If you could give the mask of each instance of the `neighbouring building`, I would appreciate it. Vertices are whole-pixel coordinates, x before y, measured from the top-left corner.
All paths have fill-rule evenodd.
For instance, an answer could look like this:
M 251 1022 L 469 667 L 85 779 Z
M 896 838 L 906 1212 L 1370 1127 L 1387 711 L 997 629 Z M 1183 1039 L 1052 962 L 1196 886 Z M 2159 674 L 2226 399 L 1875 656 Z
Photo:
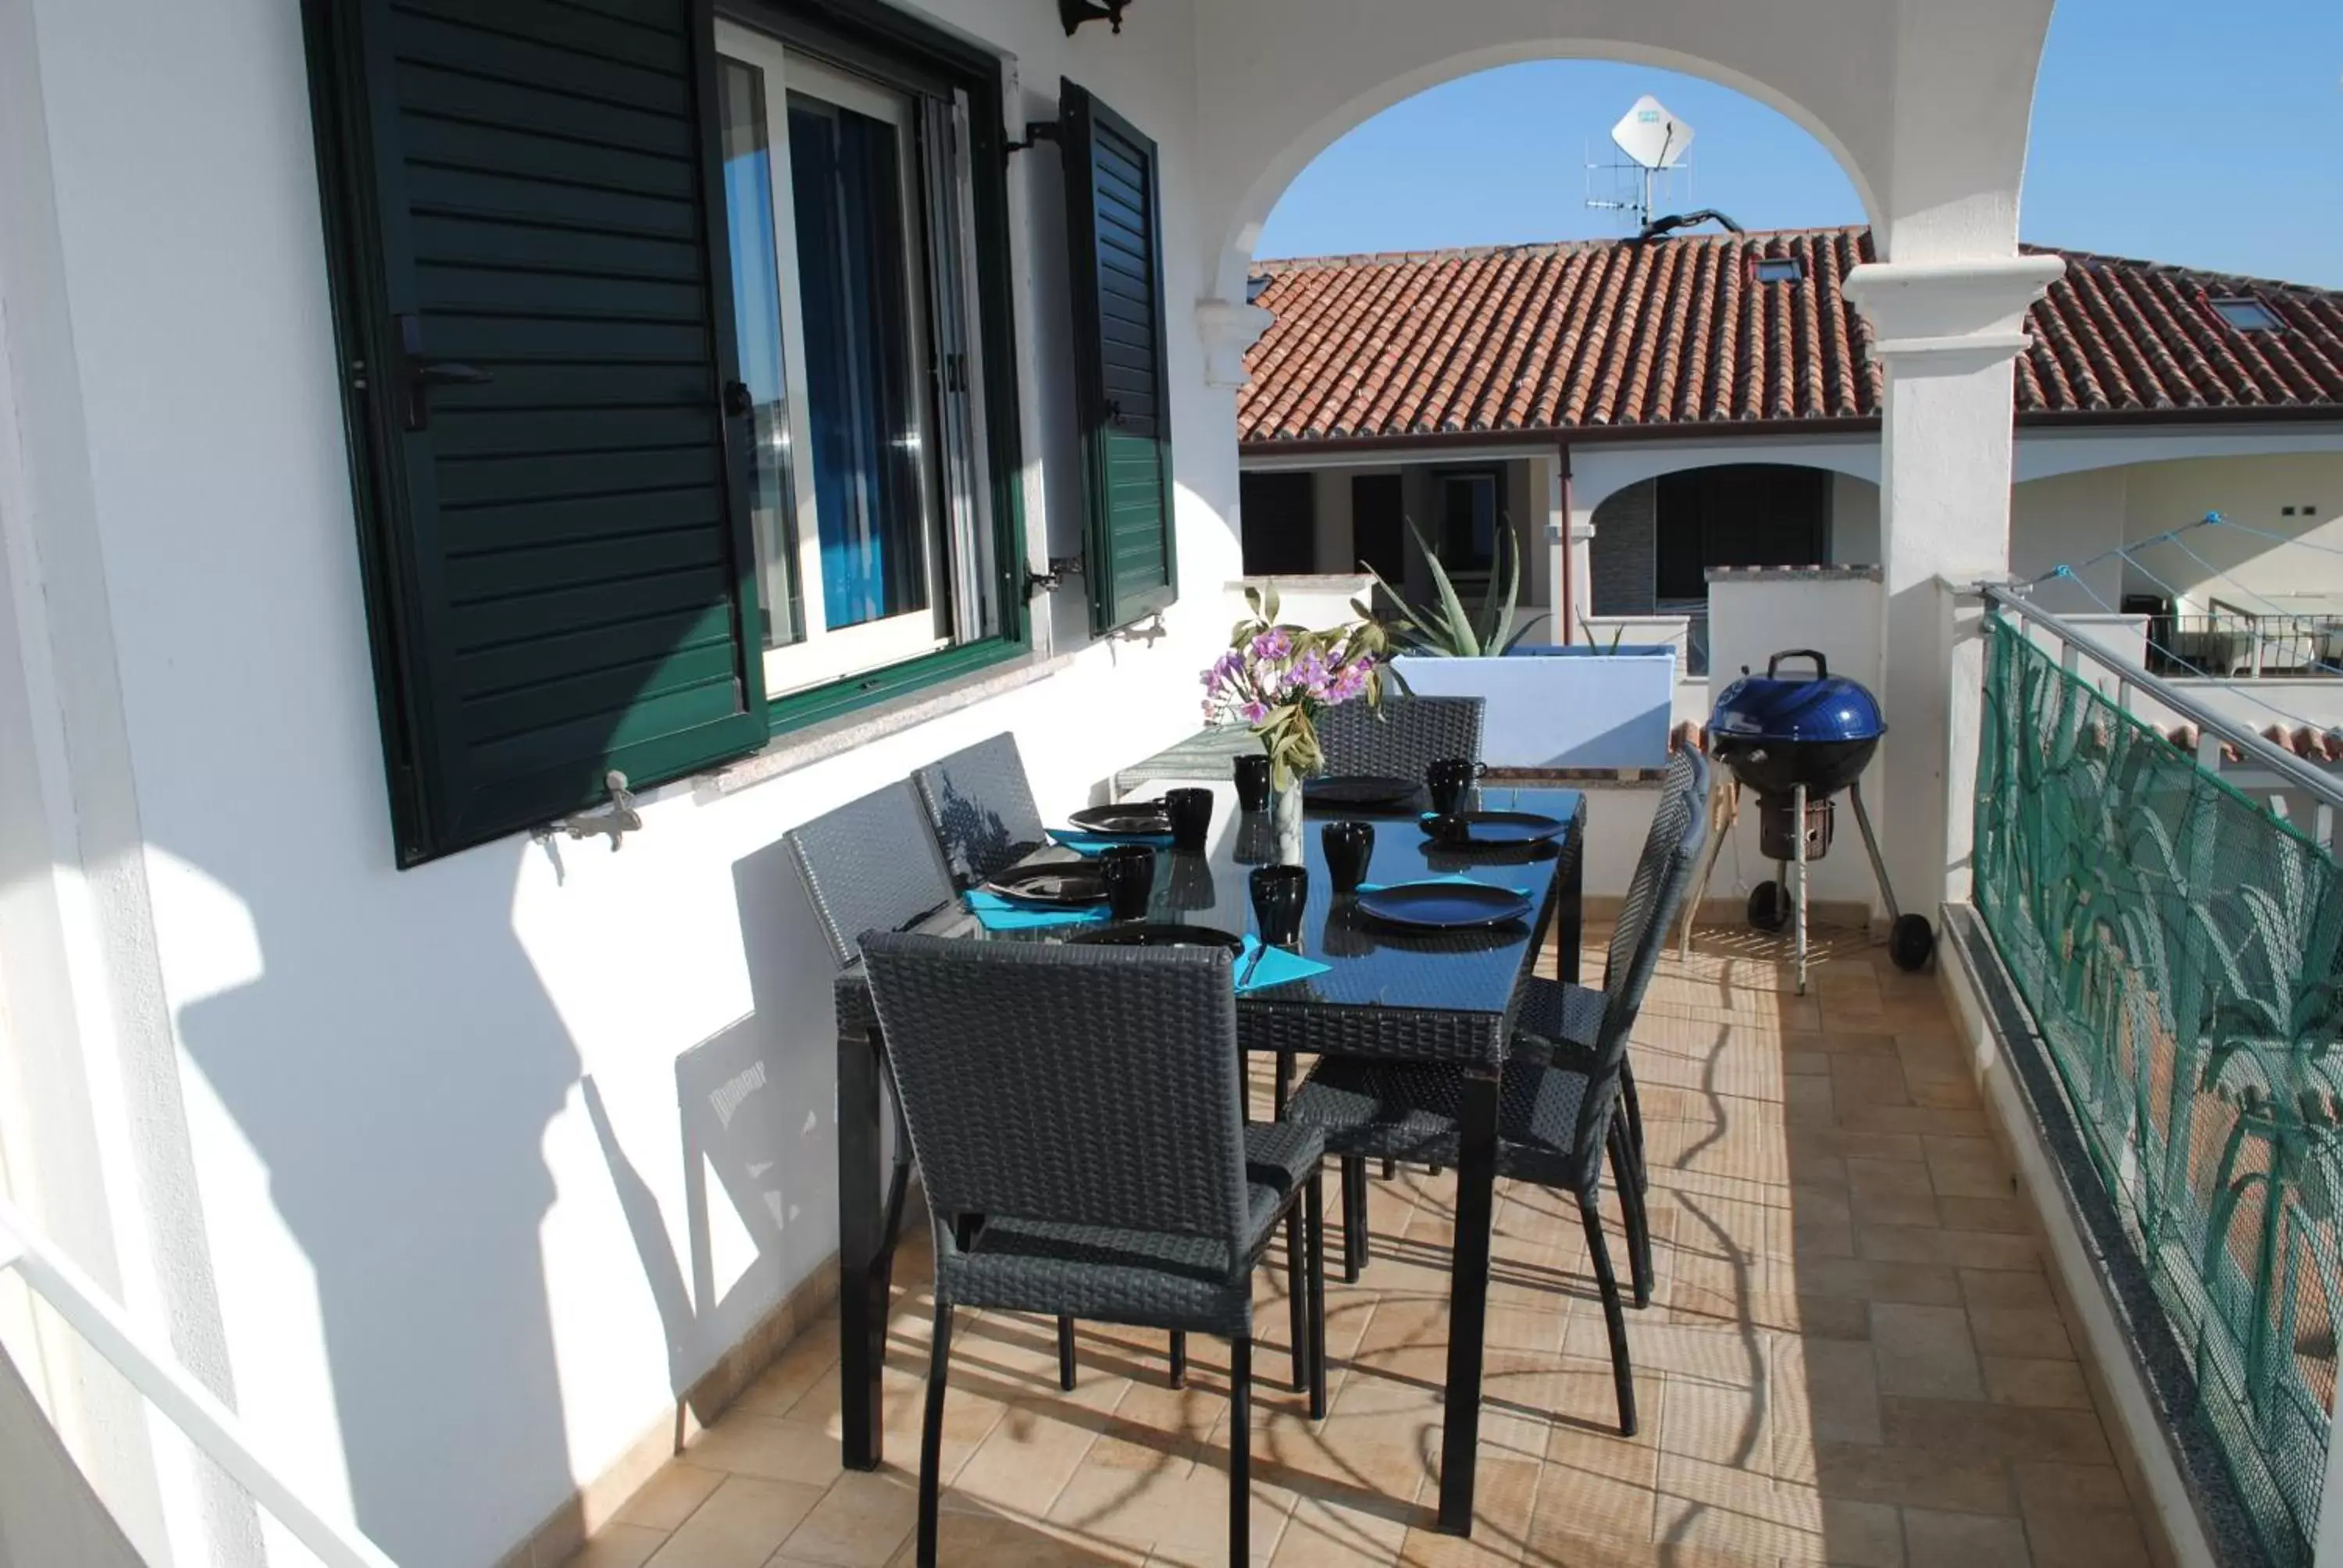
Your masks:
M 1523 565 L 1523 604 L 1560 615 L 1544 640 L 1575 641 L 1627 618 L 1689 620 L 1696 655 L 1710 567 L 1874 563 L 1880 558 L 1880 375 L 1872 330 L 1841 288 L 1875 254 L 1870 231 L 1856 227 L 1270 261 L 1256 268 L 1254 299 L 1276 318 L 1252 353 L 1238 410 L 1246 575 L 1350 574 L 1363 564 L 1420 590 L 1425 575 L 1405 526 L 1413 521 L 1454 576 L 1480 584 L 1500 526 L 1513 529 Z M 2285 607 L 2317 619 L 2343 616 L 2343 556 L 2283 547 L 2280 538 L 2343 548 L 2343 293 L 2078 252 L 2029 248 L 2066 267 L 2027 315 L 2014 377 L 2015 447 L 2009 568 L 2024 579 L 2070 565 L 2077 580 L 2045 587 L 2053 608 L 2148 610 L 2181 618 L 2171 642 L 2213 636 L 2190 621 Z M 2240 528 L 2192 534 L 2183 549 L 2150 541 L 2217 511 Z M 2307 635 L 2278 651 L 2323 662 L 2325 644 Z

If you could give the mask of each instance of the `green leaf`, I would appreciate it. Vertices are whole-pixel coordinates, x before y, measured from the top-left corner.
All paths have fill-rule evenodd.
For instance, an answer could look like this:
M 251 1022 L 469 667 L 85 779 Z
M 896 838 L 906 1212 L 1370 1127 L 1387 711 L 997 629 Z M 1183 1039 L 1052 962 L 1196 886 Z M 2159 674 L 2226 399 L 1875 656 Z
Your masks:
M 1517 646 L 1541 623 L 1549 618 L 1547 612 L 1541 611 L 1525 620 L 1517 628 L 1513 630 L 1510 637 L 1503 645 L 1502 651 L 1508 652 Z
M 1449 576 L 1412 518 L 1407 520 L 1407 528 L 1426 564 L 1440 600 L 1438 617 L 1443 625 L 1443 647 L 1433 650 L 1453 657 L 1477 657 L 1481 646 L 1473 632 L 1471 619 Z
M 1265 592 L 1253 598 L 1252 601 L 1261 618 L 1274 624 L 1277 620 L 1280 606 L 1280 600 L 1272 580 L 1266 585 Z

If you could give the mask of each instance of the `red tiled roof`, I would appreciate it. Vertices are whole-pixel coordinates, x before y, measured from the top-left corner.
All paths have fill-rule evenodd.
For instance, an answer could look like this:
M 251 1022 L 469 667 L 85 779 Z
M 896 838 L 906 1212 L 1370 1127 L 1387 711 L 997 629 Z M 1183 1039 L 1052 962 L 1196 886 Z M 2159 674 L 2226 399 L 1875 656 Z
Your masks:
M 1875 256 L 1867 229 L 1850 228 L 1594 242 L 1264 262 L 1257 300 L 1276 320 L 1246 358 L 1252 381 L 1238 399 L 1242 443 L 1413 439 L 1476 433 L 1852 424 L 1876 420 L 1881 386 L 1865 324 L 1839 290 L 1846 271 Z M 2343 416 L 2343 294 L 2078 252 L 2061 254 L 2068 270 L 2028 316 L 2034 344 L 2016 362 L 2016 407 L 2026 423 L 2157 416 L 2217 418 Z M 2216 317 L 2205 301 L 2231 295 L 2257 298 L 2285 322 L 2278 333 L 2239 332 Z M 1804 275 L 1796 283 L 1756 283 L 1758 258 L 1797 258 Z

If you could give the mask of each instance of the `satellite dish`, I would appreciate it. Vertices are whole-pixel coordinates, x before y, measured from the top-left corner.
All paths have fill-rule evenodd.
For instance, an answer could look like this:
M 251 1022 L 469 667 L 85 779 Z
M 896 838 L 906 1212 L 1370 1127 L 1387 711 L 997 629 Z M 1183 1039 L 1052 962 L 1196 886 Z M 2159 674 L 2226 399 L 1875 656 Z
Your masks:
M 1650 171 L 1672 167 L 1681 161 L 1694 139 L 1694 128 L 1675 117 L 1654 95 L 1644 95 L 1612 129 L 1612 139 L 1632 162 Z

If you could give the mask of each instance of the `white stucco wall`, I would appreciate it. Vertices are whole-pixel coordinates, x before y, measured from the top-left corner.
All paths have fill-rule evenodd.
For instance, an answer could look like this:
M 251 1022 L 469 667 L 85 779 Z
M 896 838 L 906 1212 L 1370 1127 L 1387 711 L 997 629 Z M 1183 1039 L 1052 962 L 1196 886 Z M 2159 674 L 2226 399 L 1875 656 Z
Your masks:
M 2247 612 L 2262 608 L 2256 596 L 2272 598 L 2296 592 L 2343 592 L 2343 453 L 2302 453 L 2249 457 L 2223 457 L 2150 463 L 2131 470 L 2126 494 L 2123 535 L 2141 564 L 2124 566 L 2127 588 L 2157 592 L 2148 575 L 2169 584 L 2199 610 L 2215 598 Z M 2233 523 L 2300 542 L 2290 546 L 2234 529 L 2202 528 L 2185 536 L 2186 548 L 2143 543 L 2217 511 Z
M 2058 613 L 2097 610 L 2098 602 L 2119 608 L 2124 565 L 2119 558 L 2100 558 L 2124 541 L 2127 479 L 2134 471 L 2129 466 L 2081 471 L 2017 483 L 2012 487 L 2011 572 L 2022 581 L 2031 581 L 2062 565 L 2073 568 L 2077 582 L 2046 582 L 2036 590 L 2044 606 Z
M 118 703 L 49 678 L 28 688 L 74 726 L 115 724 L 127 740 L 110 785 L 133 800 L 126 860 L 86 891 L 90 930 L 126 930 L 155 967 L 153 991 L 101 975 L 98 999 L 121 1047 L 83 1030 L 81 1072 L 105 1088 L 89 1146 L 56 1153 L 45 1208 L 76 1251 L 125 1250 L 131 1302 L 226 1392 L 302 1484 L 339 1498 L 401 1563 L 486 1565 L 663 1418 L 679 1390 L 836 1248 L 829 960 L 777 841 L 786 829 L 985 734 L 1017 730 L 1046 810 L 1077 806 L 1110 770 L 1195 728 L 1195 673 L 1226 632 L 1219 588 L 1238 572 L 1230 394 L 1206 388 L 1191 318 L 1174 310 L 1170 354 L 1183 594 L 1164 639 L 1084 645 L 1079 588 L 1042 618 L 1076 665 L 1047 683 L 717 800 L 663 789 L 622 854 L 568 843 L 557 860 L 518 837 L 403 873 L 394 870 L 337 391 L 298 8 L 275 0 L 0 0 L 10 24 L 33 21 L 55 216 L 12 203 L 0 227 L 54 252 L 55 274 L 0 273 L 8 318 L 45 329 L 12 339 L 8 376 L 53 433 L 67 412 L 86 423 L 35 454 L 50 475 L 82 467 L 98 577 L 53 576 L 46 638 L 119 678 Z M 963 0 L 949 22 L 1016 53 L 1025 85 L 1011 119 L 1046 112 L 1061 72 L 1082 82 L 1163 144 L 1167 228 L 1188 229 L 1193 55 L 1182 12 L 1155 6 L 1069 42 L 1050 10 L 1016 0 Z M 1031 548 L 1071 554 L 1081 532 L 1054 153 L 1011 166 Z M 707 1181 L 709 1212 L 692 1214 L 688 1107 L 752 1065 L 766 1074 Z M 182 1557 L 203 1561 L 206 1504 L 186 1490 L 162 1503 Z M 10 971 L 53 972 L 28 921 L 0 927 Z M 45 867 L 39 795 L 0 803 Z M 1192 252 L 1167 256 L 1172 301 L 1202 292 Z M 47 804 L 96 809 L 102 787 L 60 778 Z M 0 750 L 42 757 L 32 719 L 16 715 Z M 75 519 L 45 490 L 34 521 L 67 538 Z

